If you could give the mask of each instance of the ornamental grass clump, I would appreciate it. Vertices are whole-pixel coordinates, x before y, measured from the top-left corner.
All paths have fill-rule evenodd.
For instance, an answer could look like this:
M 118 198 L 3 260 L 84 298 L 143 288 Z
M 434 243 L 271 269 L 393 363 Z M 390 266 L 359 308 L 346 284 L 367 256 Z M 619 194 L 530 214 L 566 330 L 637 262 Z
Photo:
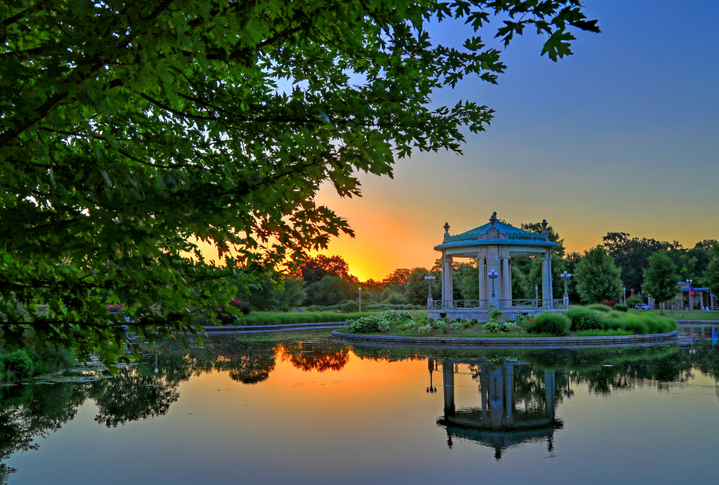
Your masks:
M 572 307 L 564 314 L 570 319 L 571 323 L 570 330 L 573 331 L 596 330 L 602 330 L 607 328 L 604 322 L 604 317 L 609 311 L 608 306 L 606 312 L 594 310 L 589 307 Z M 604 305 L 595 305 L 599 307 Z
M 527 325 L 526 329 L 528 333 L 533 333 L 537 334 L 544 333 L 559 336 L 565 335 L 569 332 L 571 325 L 570 319 L 565 315 L 557 313 L 542 313 L 534 319 L 531 324 Z
M 604 304 L 592 304 L 594 305 L 589 305 L 585 308 L 599 312 L 604 313 L 608 313 L 612 311 L 612 307 Z

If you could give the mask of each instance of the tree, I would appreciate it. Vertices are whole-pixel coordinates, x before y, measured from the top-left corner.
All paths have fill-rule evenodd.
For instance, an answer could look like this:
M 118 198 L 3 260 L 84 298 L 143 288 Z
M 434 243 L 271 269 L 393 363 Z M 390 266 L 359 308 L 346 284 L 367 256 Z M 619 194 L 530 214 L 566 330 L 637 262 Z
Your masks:
M 616 298 L 622 291 L 621 270 L 615 266 L 613 257 L 606 252 L 602 247 L 596 247 L 586 252 L 576 266 L 575 271 L 576 282 L 578 291 L 582 300 L 587 303 L 597 303 Z
M 552 248 L 552 252 L 556 254 L 561 257 L 564 257 L 565 253 L 564 243 L 564 239 L 559 237 L 558 233 L 554 229 L 551 225 L 547 225 L 547 235 L 549 240 L 559 245 L 556 247 Z M 542 234 L 543 230 L 541 222 L 536 222 L 534 223 L 521 223 L 520 228 L 527 231 Z
M 395 270 L 384 279 L 382 283 L 386 287 L 390 285 L 394 287 L 398 292 L 404 293 L 405 287 L 407 283 L 407 279 L 410 273 L 410 270 L 405 268 L 401 268 Z
M 483 131 L 493 111 L 472 101 L 459 101 L 452 107 L 431 105 L 432 94 L 473 74 L 492 84 L 505 68 L 498 50 L 483 45 L 481 35 L 496 35 L 506 45 L 528 26 L 547 36 L 542 52 L 555 60 L 571 53 L 572 29 L 599 32 L 596 22 L 587 20 L 577 0 L 436 2 L 428 0 L 395 3 L 376 0 L 281 0 L 274 2 L 227 0 L 167 0 L 82 2 L 11 0 L 0 5 L 0 110 L 0 297 L 19 302 L 30 317 L 3 307 L 3 341 L 19 345 L 25 326 L 34 325 L 37 337 L 75 348 L 83 357 L 100 350 L 107 362 L 125 353 L 125 321 L 107 314 L 106 304 L 124 302 L 131 332 L 151 341 L 178 331 L 198 330 L 198 319 L 229 300 L 227 275 L 248 284 L 256 274 L 290 260 L 302 261 L 310 250 L 326 247 L 329 237 L 352 232 L 345 220 L 313 199 L 321 183 L 330 182 L 341 197 L 360 195 L 357 171 L 391 176 L 394 156 L 407 157 L 414 151 L 459 150 L 465 133 Z M 435 21 L 468 23 L 476 33 L 459 48 L 433 44 L 426 30 Z M 198 250 L 197 239 L 215 244 L 225 268 L 219 269 Z M 489 24 L 494 15 L 503 23 L 494 31 Z M 162 315 L 150 310 L 160 304 Z
M 622 269 L 622 278 L 623 286 L 628 289 L 637 289 L 642 288 L 644 270 L 647 266 L 647 261 L 650 255 L 658 251 L 663 251 L 672 245 L 664 241 L 658 241 L 654 239 L 638 238 L 630 238 L 629 233 L 619 232 L 609 232 L 603 239 L 604 243 L 601 245 L 614 259 L 616 265 Z
M 709 287 L 711 293 L 715 295 L 719 295 L 719 242 L 714 241 L 709 251 L 711 259 L 704 274 L 704 284 Z
M 680 277 L 672 260 L 666 252 L 658 252 L 650 256 L 648 260 L 648 267 L 644 271 L 644 282 L 643 291 L 649 294 L 653 299 L 659 302 L 665 302 L 670 300 L 676 296 L 680 290 L 679 283 Z M 660 313 L 663 313 L 663 309 L 660 309 Z
M 413 268 L 408 277 L 405 295 L 408 303 L 415 305 L 425 305 L 429 296 L 429 280 L 425 280 L 424 277 L 432 275 L 435 276 L 435 280 L 431 280 L 432 286 L 432 298 L 436 300 L 441 299 L 441 273 L 435 272 L 431 273 L 426 268 Z
M 316 284 L 316 289 L 312 295 L 312 304 L 319 305 L 334 305 L 351 297 L 352 295 L 348 283 L 338 276 L 332 275 L 326 275 L 320 282 Z

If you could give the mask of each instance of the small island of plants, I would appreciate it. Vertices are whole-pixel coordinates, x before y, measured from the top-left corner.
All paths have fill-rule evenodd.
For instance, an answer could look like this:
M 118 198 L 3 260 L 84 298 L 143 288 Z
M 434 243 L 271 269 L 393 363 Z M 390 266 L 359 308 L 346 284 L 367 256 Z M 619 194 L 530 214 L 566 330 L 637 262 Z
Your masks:
M 386 311 L 353 319 L 348 319 L 346 329 L 342 332 L 358 334 L 370 334 L 392 336 L 415 336 L 488 337 L 500 336 L 505 337 L 580 336 L 612 336 L 658 334 L 668 333 L 677 329 L 676 321 L 668 317 L 651 314 L 634 314 L 615 310 L 605 305 L 574 306 L 564 313 L 543 313 L 535 316 L 519 314 L 515 319 L 505 319 L 502 311 L 496 308 L 490 309 L 490 320 L 482 323 L 475 319 L 471 320 L 460 319 L 450 320 L 446 318 L 436 320 L 428 319 L 424 312 L 394 311 Z

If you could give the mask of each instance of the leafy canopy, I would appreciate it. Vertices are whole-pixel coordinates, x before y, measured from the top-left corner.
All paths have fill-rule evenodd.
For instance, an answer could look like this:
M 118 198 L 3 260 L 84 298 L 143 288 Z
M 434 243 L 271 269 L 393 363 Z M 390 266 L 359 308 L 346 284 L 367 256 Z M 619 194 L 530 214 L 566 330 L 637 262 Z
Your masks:
M 491 119 L 491 108 L 462 99 L 453 106 L 433 106 L 431 94 L 472 74 L 492 84 L 504 69 L 499 50 L 486 46 L 482 35 L 495 35 L 506 45 L 528 26 L 547 38 L 542 52 L 554 61 L 570 53 L 571 29 L 599 32 L 595 22 L 586 19 L 577 0 L 520 1 L 348 0 L 152 0 L 135 1 L 5 0 L 0 7 L 0 253 L 0 285 L 3 340 L 18 343 L 25 323 L 35 327 L 39 338 L 76 348 L 84 355 L 101 350 L 107 361 L 124 352 L 125 332 L 105 310 L 106 303 L 124 303 L 131 330 L 149 339 L 192 328 L 200 315 L 207 315 L 229 298 L 227 276 L 246 283 L 259 268 L 271 268 L 288 259 L 303 260 L 307 250 L 325 247 L 330 236 L 351 232 L 345 220 L 313 200 L 321 182 L 329 181 L 341 196 L 360 195 L 357 170 L 391 176 L 394 157 L 407 157 L 413 151 L 459 150 L 466 131 L 481 132 Z M 434 44 L 427 26 L 436 21 L 467 23 L 475 33 L 459 47 Z M 200 255 L 195 240 L 214 243 L 225 266 L 221 270 Z M 492 29 L 490 19 L 501 23 Z
M 658 252 L 651 255 L 648 259 L 648 266 L 644 271 L 644 283 L 643 290 L 653 298 L 659 302 L 665 302 L 673 298 L 679 293 L 680 289 L 678 285 L 681 276 L 677 273 L 675 264 L 666 252 Z

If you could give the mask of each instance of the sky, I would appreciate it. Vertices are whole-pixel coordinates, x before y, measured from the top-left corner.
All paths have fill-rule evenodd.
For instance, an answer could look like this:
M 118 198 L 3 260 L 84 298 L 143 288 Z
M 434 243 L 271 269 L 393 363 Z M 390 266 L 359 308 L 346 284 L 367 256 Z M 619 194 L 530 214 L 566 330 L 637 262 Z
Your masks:
M 463 81 L 456 89 L 438 92 L 432 102 L 451 104 L 464 98 L 496 109 L 494 120 L 484 133 L 467 133 L 462 156 L 450 152 L 418 153 L 396 162 L 393 179 L 361 173 L 362 198 L 340 199 L 329 185 L 322 188 L 316 199 L 347 219 L 356 236 L 334 238 L 323 254 L 342 256 L 349 264 L 351 273 L 362 279 L 381 280 L 397 268 L 431 267 L 440 254 L 432 248 L 441 243 L 445 221 L 454 235 L 487 223 L 492 211 L 512 225 L 547 220 L 565 241 L 566 250 L 582 252 L 601 243 L 607 232 L 625 232 L 634 237 L 676 241 L 691 249 L 697 241 L 719 238 L 719 29 L 714 25 L 719 15 L 719 1 L 584 0 L 586 16 L 599 21 L 602 34 L 577 32 L 572 55 L 555 63 L 540 54 L 544 39 L 528 31 L 504 50 L 503 61 L 508 67 L 495 86 L 475 79 Z M 441 27 L 432 32 L 435 41 L 447 43 L 458 40 L 456 30 Z

